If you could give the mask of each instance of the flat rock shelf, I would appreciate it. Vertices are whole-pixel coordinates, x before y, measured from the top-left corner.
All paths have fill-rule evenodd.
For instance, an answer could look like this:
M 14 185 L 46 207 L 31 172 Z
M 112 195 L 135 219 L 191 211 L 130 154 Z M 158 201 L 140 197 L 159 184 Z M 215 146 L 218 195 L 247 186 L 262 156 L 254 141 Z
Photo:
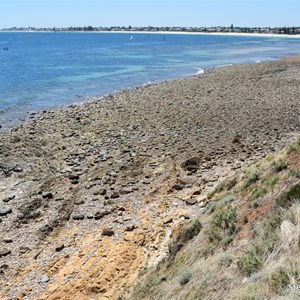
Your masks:
M 173 228 L 185 222 L 200 212 L 208 201 L 206 195 L 222 178 L 245 164 L 281 147 L 294 138 L 300 131 L 300 58 L 295 56 L 274 62 L 216 68 L 202 75 L 136 88 L 77 106 L 37 113 L 23 124 L 0 134 L 0 287 L 0 299 L 117 299 L 125 287 L 133 283 L 140 269 L 155 264 L 167 254 L 164 246 Z

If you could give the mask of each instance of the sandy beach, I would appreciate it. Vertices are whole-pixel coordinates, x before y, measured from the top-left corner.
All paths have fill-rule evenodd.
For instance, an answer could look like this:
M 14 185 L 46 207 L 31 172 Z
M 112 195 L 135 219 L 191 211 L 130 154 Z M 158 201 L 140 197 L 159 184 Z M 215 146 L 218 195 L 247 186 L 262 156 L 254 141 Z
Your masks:
M 230 66 L 214 69 L 202 75 L 135 88 L 80 105 L 62 109 L 33 113 L 25 123 L 0 134 L 0 288 L 0 299 L 117 299 L 124 289 L 134 282 L 140 269 L 155 264 L 167 255 L 166 245 L 172 229 L 197 215 L 207 203 L 207 193 L 225 176 L 249 163 L 281 147 L 295 138 L 300 133 L 300 57 L 290 57 L 283 60 L 249 65 Z
M 109 33 L 116 33 L 137 34 L 173 34 L 194 35 L 204 35 L 231 36 L 235 36 L 264 37 L 268 38 L 272 37 L 277 38 L 300 38 L 300 34 L 296 35 L 283 34 L 261 33 L 248 33 L 228 32 L 194 32 L 174 31 L 156 31 L 158 32 L 150 31 L 109 31 Z M 103 30 L 102 32 L 98 32 L 101 33 L 105 33 Z

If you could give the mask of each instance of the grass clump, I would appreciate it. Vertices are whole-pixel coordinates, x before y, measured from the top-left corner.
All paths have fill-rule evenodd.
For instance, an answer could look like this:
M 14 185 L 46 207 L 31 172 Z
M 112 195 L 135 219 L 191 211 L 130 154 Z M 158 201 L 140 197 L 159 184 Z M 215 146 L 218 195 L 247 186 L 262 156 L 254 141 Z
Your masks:
M 186 242 L 192 239 L 196 236 L 198 235 L 202 228 L 202 224 L 197 218 L 196 220 L 188 224 L 181 229 L 177 235 L 174 240 L 169 246 L 170 257 L 169 258 L 169 265 L 170 265 L 172 261 L 173 261 L 176 255 L 184 245 Z
M 243 187 L 243 189 L 247 189 L 249 187 L 253 184 L 257 182 L 260 178 L 259 174 L 257 173 L 259 172 L 253 172 L 255 173 L 250 173 L 246 175 L 246 177 Z
M 287 151 L 288 154 L 295 153 L 295 152 L 299 152 L 300 148 L 299 150 L 300 142 L 300 136 L 296 141 L 296 142 L 291 145 Z
M 155 287 L 161 282 L 161 276 L 159 272 L 151 274 L 147 279 L 146 283 L 143 284 L 139 283 L 138 284 L 135 289 L 133 296 L 134 299 L 142 299 L 146 298 L 149 294 L 157 293 L 158 291 L 159 290 Z
M 208 199 L 212 198 L 214 195 L 223 191 L 228 191 L 235 187 L 237 183 L 238 183 L 237 178 L 233 177 L 234 178 L 228 178 L 219 183 L 209 194 L 208 192 Z
M 275 186 L 278 182 L 280 178 L 278 177 L 280 176 L 275 176 L 273 177 L 268 179 L 264 181 L 264 183 L 267 187 L 271 187 Z
M 300 280 L 300 277 L 299 266 L 296 262 L 292 262 L 287 266 L 281 267 L 275 272 L 274 272 L 268 280 L 268 284 L 271 291 L 276 294 L 281 295 L 282 295 L 290 289 L 289 285 L 298 285 Z
M 253 238 L 254 236 L 253 246 L 242 255 L 238 258 L 237 264 L 238 268 L 245 274 L 249 276 L 254 273 L 261 269 L 265 260 L 274 250 L 278 242 L 278 237 L 276 233 L 282 222 L 284 218 L 283 213 L 280 209 L 278 209 L 270 214 L 266 220 L 263 225 L 253 229 Z
M 255 199 L 259 198 L 263 196 L 268 192 L 266 188 L 260 188 L 262 189 L 258 189 L 254 191 L 252 195 L 253 199 Z
M 288 165 L 287 160 L 283 159 L 278 159 L 280 160 L 274 161 L 273 162 L 271 166 L 273 170 L 277 173 L 282 171 L 288 168 Z
M 230 255 L 226 254 L 225 254 L 221 256 L 218 261 L 219 266 L 224 267 L 229 267 L 231 265 L 232 261 L 232 259 Z
M 185 241 L 190 240 L 196 236 L 198 235 L 202 228 L 202 224 L 197 218 L 196 220 L 187 226 L 183 228 L 183 229 L 181 232 L 182 239 Z
M 288 273 L 286 269 L 284 268 L 280 268 L 277 272 L 273 273 L 271 277 L 268 282 L 269 286 L 274 293 L 280 295 L 287 287 L 290 282 L 290 278 Z
M 248 276 L 249 276 L 254 273 L 261 269 L 263 265 L 263 261 L 261 255 L 259 255 L 259 254 L 255 248 L 254 248 L 247 251 L 241 256 L 239 258 L 237 262 L 237 265 L 240 270 Z
M 180 276 L 179 281 L 180 285 L 183 286 L 187 284 L 190 280 L 192 276 L 193 275 L 189 272 L 186 272 Z
M 300 199 L 300 183 L 299 183 L 295 185 L 290 189 L 290 190 L 276 200 L 278 206 L 282 207 L 286 208 L 291 206 L 295 200 Z
M 237 213 L 236 208 L 231 206 L 223 208 L 219 206 L 214 213 L 212 219 L 210 226 L 208 230 L 208 236 L 209 242 L 213 243 L 217 243 L 224 239 L 224 246 L 228 246 L 233 240 L 237 230 L 236 229 Z

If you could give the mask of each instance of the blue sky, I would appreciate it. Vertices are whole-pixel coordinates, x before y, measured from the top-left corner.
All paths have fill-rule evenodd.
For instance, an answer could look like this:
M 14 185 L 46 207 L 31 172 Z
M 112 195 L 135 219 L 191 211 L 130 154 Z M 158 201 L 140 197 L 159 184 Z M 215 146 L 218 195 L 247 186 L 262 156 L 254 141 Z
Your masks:
M 0 28 L 19 26 L 49 27 L 86 26 L 110 26 L 114 25 L 149 26 L 229 26 L 233 23 L 236 26 L 300 26 L 300 0 L 207 0 L 132 0 L 128 1 L 124 0 L 0 0 Z

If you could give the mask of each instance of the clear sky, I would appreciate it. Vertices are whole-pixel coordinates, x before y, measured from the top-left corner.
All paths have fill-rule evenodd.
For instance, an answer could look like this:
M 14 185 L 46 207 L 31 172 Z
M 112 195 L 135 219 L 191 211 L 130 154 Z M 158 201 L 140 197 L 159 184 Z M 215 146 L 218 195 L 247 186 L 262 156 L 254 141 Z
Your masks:
M 194 26 L 198 27 L 203 26 L 229 26 L 233 24 L 236 26 L 300 26 L 300 0 L 186 0 L 74 0 L 0 0 L 0 28 L 4 28 L 16 26 L 21 27 L 47 27 L 90 26 L 130 26 Z

